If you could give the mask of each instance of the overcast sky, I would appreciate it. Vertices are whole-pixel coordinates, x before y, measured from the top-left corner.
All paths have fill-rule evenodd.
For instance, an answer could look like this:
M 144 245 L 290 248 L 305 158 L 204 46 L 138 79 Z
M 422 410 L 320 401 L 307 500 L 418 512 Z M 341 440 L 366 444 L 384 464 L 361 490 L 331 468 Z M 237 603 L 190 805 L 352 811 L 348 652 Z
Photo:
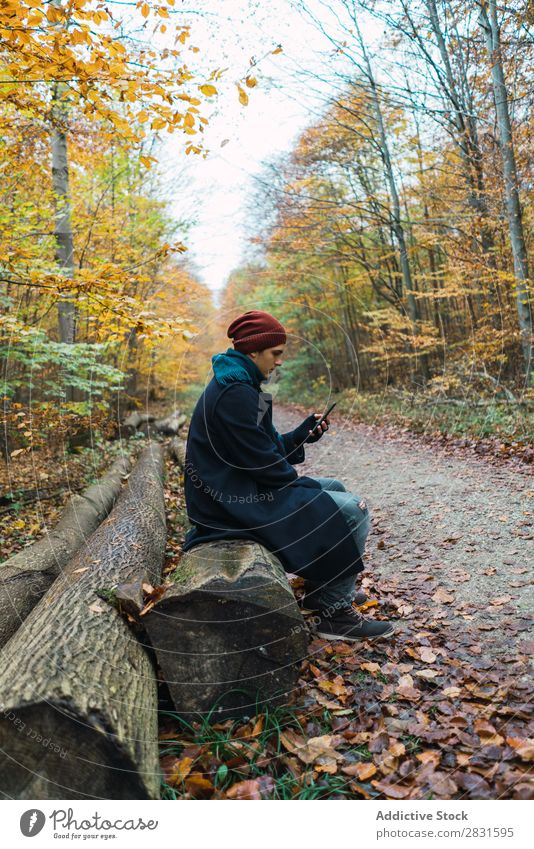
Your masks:
M 199 47 L 203 68 L 228 68 L 218 86 L 220 93 L 216 105 L 208 115 L 211 120 L 203 142 L 210 151 L 208 159 L 185 155 L 181 150 L 183 144 L 174 137 L 166 143 L 162 164 L 168 194 L 175 216 L 195 221 L 185 240 L 189 253 L 203 280 L 213 291 L 223 287 L 229 273 L 243 261 L 250 224 L 247 229 L 247 213 L 263 163 L 281 152 L 290 150 L 298 135 L 320 113 L 328 86 L 301 77 L 302 72 L 324 71 L 327 43 L 316 27 L 296 11 L 288 0 L 261 2 L 254 0 L 195 0 L 195 12 L 188 15 L 192 30 L 191 43 Z M 239 104 L 235 83 L 249 71 L 258 79 L 258 87 L 247 91 L 250 96 L 249 106 Z M 311 0 L 321 15 L 328 15 L 322 0 Z M 271 55 L 278 44 L 282 45 L 283 53 Z M 252 57 L 259 64 L 250 69 Z

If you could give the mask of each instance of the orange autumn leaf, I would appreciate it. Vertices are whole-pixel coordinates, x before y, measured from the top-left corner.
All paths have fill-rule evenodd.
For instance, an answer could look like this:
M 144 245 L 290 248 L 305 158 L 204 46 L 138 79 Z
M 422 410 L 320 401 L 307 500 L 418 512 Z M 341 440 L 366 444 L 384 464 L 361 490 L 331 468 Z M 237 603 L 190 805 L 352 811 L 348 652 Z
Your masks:
M 204 84 L 200 86 L 200 91 L 207 97 L 211 97 L 217 94 L 217 88 L 214 86 L 210 84 Z
M 239 85 L 238 86 L 239 102 L 244 106 L 248 105 L 249 99 L 248 95 L 247 94 L 243 88 Z
M 167 783 L 172 786 L 182 783 L 186 779 L 190 772 L 194 761 L 194 759 L 189 757 L 184 757 L 175 763 L 167 779 Z
M 416 759 L 420 761 L 422 764 L 426 764 L 430 763 L 437 767 L 441 760 L 441 755 L 439 751 L 433 750 L 426 750 L 416 754 Z
M 376 766 L 372 763 L 356 763 L 341 768 L 341 772 L 350 776 L 356 776 L 361 781 L 366 781 L 374 775 L 376 774 L 377 770 Z
M 360 669 L 367 671 L 374 675 L 380 671 L 380 664 L 373 662 L 365 662 L 360 664 Z
M 260 786 L 258 780 L 245 780 L 235 784 L 227 791 L 226 796 L 228 799 L 249 800 L 257 800 L 261 799 Z
M 375 788 L 389 798 L 396 799 L 402 799 L 407 797 L 410 792 L 410 788 L 393 783 L 389 783 L 386 781 L 379 781 L 373 780 L 371 783 Z
M 195 798 L 208 798 L 212 795 L 215 788 L 212 782 L 199 773 L 192 773 L 186 778 L 185 783 L 186 789 L 189 794 Z

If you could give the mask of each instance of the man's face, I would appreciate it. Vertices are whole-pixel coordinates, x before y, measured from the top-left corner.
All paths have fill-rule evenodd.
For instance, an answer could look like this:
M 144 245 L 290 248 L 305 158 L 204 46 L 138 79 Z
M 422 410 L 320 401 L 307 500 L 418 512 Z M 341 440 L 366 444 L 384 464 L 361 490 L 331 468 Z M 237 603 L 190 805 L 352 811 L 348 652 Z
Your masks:
M 268 378 L 274 369 L 282 364 L 282 359 L 285 345 L 277 345 L 277 346 L 248 354 L 251 359 L 252 358 L 266 379 Z

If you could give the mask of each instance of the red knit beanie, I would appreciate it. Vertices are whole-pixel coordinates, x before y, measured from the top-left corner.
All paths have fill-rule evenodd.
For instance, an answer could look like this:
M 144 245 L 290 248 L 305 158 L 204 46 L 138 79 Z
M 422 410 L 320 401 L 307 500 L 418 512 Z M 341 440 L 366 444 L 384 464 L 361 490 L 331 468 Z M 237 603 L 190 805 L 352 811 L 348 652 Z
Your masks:
M 256 310 L 251 310 L 237 317 L 228 327 L 227 336 L 232 339 L 235 349 L 244 354 L 265 349 L 286 343 L 286 334 L 284 328 L 280 322 L 267 312 Z

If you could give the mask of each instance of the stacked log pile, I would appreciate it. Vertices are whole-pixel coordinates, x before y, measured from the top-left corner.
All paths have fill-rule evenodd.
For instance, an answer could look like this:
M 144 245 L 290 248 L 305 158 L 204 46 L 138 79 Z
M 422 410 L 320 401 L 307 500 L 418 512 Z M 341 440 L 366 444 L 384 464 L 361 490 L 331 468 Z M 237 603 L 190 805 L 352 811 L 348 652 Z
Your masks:
M 158 420 L 154 415 L 135 411 L 126 418 L 120 427 L 117 435 L 126 438 L 139 433 L 147 437 L 160 436 L 176 436 L 187 421 L 187 416 L 176 409 L 168 416 Z
M 0 793 L 10 799 L 159 798 L 160 777 L 157 743 L 158 725 L 157 677 L 163 677 L 177 712 L 187 718 L 245 717 L 290 699 L 308 643 L 308 631 L 278 558 L 254 541 L 228 540 L 199 545 L 183 555 L 173 576 L 161 587 L 166 541 L 164 493 L 164 446 L 154 439 L 140 455 L 122 492 L 121 483 L 131 465 L 125 457 L 118 460 L 101 480 L 70 500 L 60 521 L 47 538 L 20 552 L 0 568 L 0 686 Z M 183 471 L 186 444 L 180 433 L 186 418 L 177 410 L 163 420 L 134 413 L 123 424 L 132 431 L 167 436 L 166 451 Z
M 6 798 L 45 799 L 106 798 L 158 798 L 160 782 L 157 743 L 157 684 L 150 652 L 136 637 L 119 611 L 102 597 L 113 601 L 113 590 L 122 583 L 138 580 L 160 583 L 166 543 L 166 529 L 163 490 L 163 453 L 160 445 L 152 444 L 143 451 L 113 511 L 91 536 L 5 646 L 0 657 L 0 691 L 3 695 L 0 716 L 0 791 Z
M 103 477 L 80 493 L 71 496 L 56 526 L 50 530 L 46 529 L 46 535 L 32 545 L 18 552 L 0 566 L 0 646 L 4 645 L 16 631 L 25 618 L 80 548 L 110 512 L 120 492 L 122 480 L 128 473 L 131 465 L 129 458 L 125 456 L 117 459 Z

